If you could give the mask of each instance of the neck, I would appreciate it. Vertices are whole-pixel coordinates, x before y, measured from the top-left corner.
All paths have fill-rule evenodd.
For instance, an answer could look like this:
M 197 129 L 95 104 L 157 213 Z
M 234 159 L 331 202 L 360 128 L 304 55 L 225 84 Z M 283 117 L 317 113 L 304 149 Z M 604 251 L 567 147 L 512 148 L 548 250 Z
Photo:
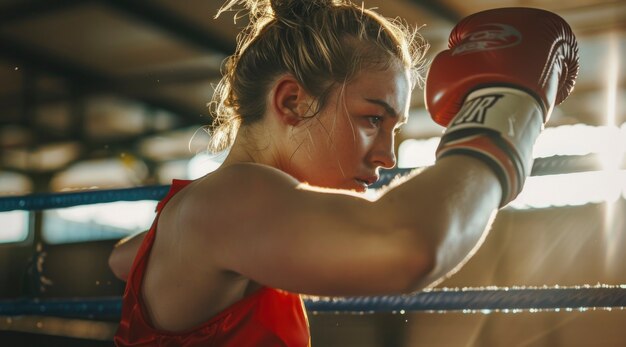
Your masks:
M 233 145 L 227 157 L 222 164 L 223 167 L 239 163 L 255 163 L 262 164 L 274 167 L 279 167 L 278 162 L 274 158 L 274 146 L 271 140 L 271 137 L 266 134 L 260 134 L 261 131 L 260 127 L 250 128 L 252 127 L 242 128 L 238 132 Z

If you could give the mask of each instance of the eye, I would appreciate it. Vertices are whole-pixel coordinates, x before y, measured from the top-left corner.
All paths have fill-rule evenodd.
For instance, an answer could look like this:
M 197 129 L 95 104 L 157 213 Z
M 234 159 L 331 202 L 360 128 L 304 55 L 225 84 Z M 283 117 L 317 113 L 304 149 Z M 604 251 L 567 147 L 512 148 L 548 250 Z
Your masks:
M 368 116 L 366 117 L 368 121 L 372 127 L 379 127 L 383 121 L 383 117 L 381 116 L 376 115 L 374 116 Z

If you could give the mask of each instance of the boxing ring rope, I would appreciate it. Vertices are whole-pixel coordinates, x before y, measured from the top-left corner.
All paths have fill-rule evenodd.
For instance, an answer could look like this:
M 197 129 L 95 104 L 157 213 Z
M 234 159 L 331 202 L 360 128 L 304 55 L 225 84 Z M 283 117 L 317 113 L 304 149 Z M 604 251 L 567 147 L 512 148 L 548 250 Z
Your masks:
M 0 212 L 16 210 L 40 210 L 58 208 L 62 208 L 100 203 L 106 203 L 122 201 L 159 200 L 165 197 L 169 189 L 170 185 L 162 185 L 160 186 L 149 186 L 133 188 L 120 189 L 98 190 L 44 194 L 34 194 L 23 196 L 0 197 Z
M 490 313 L 491 311 L 514 312 L 525 310 L 535 311 L 542 310 L 575 310 L 625 308 L 626 304 L 626 285 L 617 286 L 597 285 L 599 286 L 515 288 L 477 288 L 455 289 L 446 288 L 429 290 L 410 295 L 336 298 L 312 297 L 304 299 L 307 310 L 313 312 L 347 312 L 358 313 L 391 312 L 400 313 L 420 311 L 432 312 L 453 311 Z M 102 298 L 60 299 L 34 299 L 0 300 L 0 316 L 39 315 L 71 318 L 108 319 L 119 317 L 121 310 L 121 299 L 117 297 L 106 297 Z
M 480 312 L 487 313 L 492 311 L 513 312 L 524 310 L 547 310 L 621 309 L 626 308 L 626 284 L 614 286 L 606 285 L 562 287 L 521 287 L 453 288 L 441 288 L 423 291 L 412 295 L 336 298 L 326 298 L 310 297 L 304 299 L 307 310 L 314 312 L 396 312 L 423 311 L 432 312 L 447 311 Z M 121 201 L 158 200 L 164 197 L 169 189 L 168 185 L 134 188 L 85 191 L 64 193 L 40 194 L 0 198 L 0 212 L 16 210 L 36 210 Z M 101 297 L 96 298 L 52 299 L 23 298 L 8 300 L 0 300 L 0 316 L 12 316 L 33 315 L 96 319 L 118 318 L 121 310 L 121 299 L 117 297 Z M 411 169 L 398 169 L 385 172 L 380 177 L 383 184 L 399 174 L 407 173 Z
M 120 201 L 161 200 L 166 194 L 170 185 L 160 185 L 123 189 L 83 191 L 49 194 L 33 194 L 25 196 L 5 197 L 0 197 L 0 212 L 16 210 L 40 210 L 54 208 L 60 208 L 99 203 L 104 203 Z M 598 159 L 596 154 L 588 154 L 586 155 L 571 155 L 548 158 L 536 158 L 533 165 L 531 176 L 536 176 L 567 172 L 578 172 L 599 170 L 597 165 Z M 370 187 L 377 189 L 387 184 L 394 178 L 407 174 L 413 170 L 412 168 L 397 168 L 389 170 L 380 170 L 380 180 Z

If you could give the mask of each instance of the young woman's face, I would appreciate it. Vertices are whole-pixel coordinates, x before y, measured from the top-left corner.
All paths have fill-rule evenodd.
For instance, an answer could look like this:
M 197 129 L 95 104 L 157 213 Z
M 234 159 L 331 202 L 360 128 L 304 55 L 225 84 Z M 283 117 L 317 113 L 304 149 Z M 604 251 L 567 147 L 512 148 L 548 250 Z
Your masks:
M 292 141 L 294 150 L 285 170 L 303 182 L 323 187 L 354 190 L 362 192 L 379 178 L 379 168 L 391 168 L 395 166 L 394 137 L 399 127 L 407 121 L 411 88 L 408 72 L 403 68 L 395 66 L 383 71 L 363 71 L 352 81 L 343 87 L 339 86 L 329 97 L 326 106 L 312 119 L 301 122 L 294 130 Z

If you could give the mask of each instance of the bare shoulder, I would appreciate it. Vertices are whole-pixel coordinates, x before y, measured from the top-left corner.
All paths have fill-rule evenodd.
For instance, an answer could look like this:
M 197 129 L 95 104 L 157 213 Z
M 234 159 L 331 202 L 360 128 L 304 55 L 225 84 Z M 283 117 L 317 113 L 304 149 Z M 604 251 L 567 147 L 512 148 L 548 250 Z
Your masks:
M 279 170 L 267 166 L 254 164 L 235 164 L 220 169 L 202 178 L 196 180 L 187 186 L 175 203 L 167 220 L 171 221 L 171 228 L 179 230 L 179 234 L 189 254 L 196 254 L 199 258 L 195 259 L 206 264 L 215 264 L 226 244 L 225 238 L 234 238 L 233 243 L 242 242 L 249 237 L 245 230 L 254 230 L 258 225 L 259 219 L 268 216 L 283 199 L 284 195 L 278 192 L 292 191 L 300 183 L 292 177 Z
M 244 179 L 249 182 L 254 183 L 279 183 L 295 185 L 299 183 L 297 180 L 288 174 L 280 170 L 270 166 L 252 163 L 236 163 L 218 170 L 215 172 L 218 179 L 230 178 L 231 179 Z
M 198 193 L 201 199 L 207 199 L 212 200 L 217 198 L 223 203 L 227 203 L 232 199 L 237 200 L 243 197 L 250 198 L 254 195 L 270 192 L 277 193 L 281 190 L 286 189 L 294 189 L 299 183 L 296 179 L 280 170 L 269 166 L 251 163 L 238 163 L 217 170 L 213 173 L 200 179 L 196 182 L 194 191 Z
M 265 208 L 271 208 L 274 202 L 282 200 L 289 191 L 293 191 L 299 182 L 291 176 L 277 169 L 265 165 L 242 163 L 238 163 L 221 168 L 210 174 L 193 182 L 180 205 L 182 215 L 186 221 L 190 221 L 189 228 L 196 230 L 201 230 L 204 235 L 227 228 L 231 229 L 243 218 L 253 218 L 255 214 L 262 214 Z

